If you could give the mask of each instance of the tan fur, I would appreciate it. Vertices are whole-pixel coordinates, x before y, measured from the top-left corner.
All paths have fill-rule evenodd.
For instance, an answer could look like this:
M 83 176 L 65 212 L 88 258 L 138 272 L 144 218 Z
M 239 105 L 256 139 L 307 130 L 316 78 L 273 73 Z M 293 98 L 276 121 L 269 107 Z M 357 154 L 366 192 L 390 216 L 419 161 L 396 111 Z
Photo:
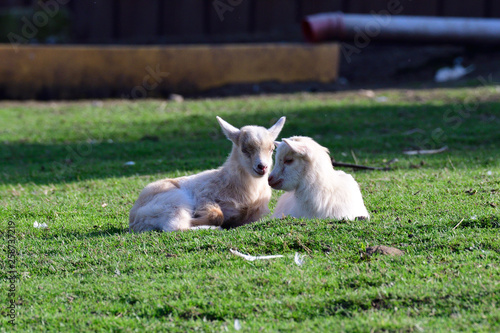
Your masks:
M 219 122 L 225 134 L 234 144 L 230 155 L 221 168 L 189 176 L 172 179 L 165 179 L 147 185 L 140 195 L 130 212 L 129 221 L 130 230 L 137 232 L 152 230 L 172 231 L 183 230 L 203 225 L 221 226 L 225 228 L 231 228 L 256 221 L 269 212 L 268 205 L 271 195 L 271 190 L 267 183 L 267 175 L 272 164 L 272 154 L 273 142 L 278 135 L 285 121 L 284 117 L 268 130 L 262 127 L 254 126 L 245 126 L 240 131 L 218 117 Z
M 180 188 L 179 181 L 176 179 L 168 179 L 169 182 L 177 188 Z
M 216 204 L 208 204 L 199 208 L 195 211 L 192 219 L 191 220 L 191 227 L 201 226 L 206 225 L 221 226 L 224 221 L 224 216 L 222 211 L 220 207 Z

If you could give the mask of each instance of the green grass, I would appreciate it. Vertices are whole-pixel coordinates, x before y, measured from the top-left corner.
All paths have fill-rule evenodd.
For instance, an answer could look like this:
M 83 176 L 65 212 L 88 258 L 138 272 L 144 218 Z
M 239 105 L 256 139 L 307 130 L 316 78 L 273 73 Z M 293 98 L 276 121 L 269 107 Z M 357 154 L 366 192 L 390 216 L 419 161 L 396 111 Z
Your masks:
M 13 331 L 5 315 L 11 298 L 8 294 L 8 223 L 15 223 L 16 271 L 16 330 L 21 331 L 190 331 L 234 331 L 234 319 L 241 321 L 241 331 L 298 331 L 395 332 L 444 331 L 488 332 L 500 330 L 500 206 L 500 103 L 493 87 L 423 91 L 383 91 L 389 101 L 381 102 L 355 94 L 303 94 L 246 98 L 197 100 L 177 103 L 155 101 L 137 102 L 0 104 L 0 208 L 2 281 L 0 295 L 1 331 Z M 372 220 L 351 222 L 328 220 L 268 219 L 228 231 L 201 230 L 188 232 L 128 234 L 128 213 L 142 188 L 153 180 L 190 174 L 220 165 L 230 151 L 230 142 L 224 138 L 215 119 L 218 114 L 236 126 L 251 124 L 269 126 L 284 114 L 288 118 L 281 136 L 308 135 L 330 149 L 336 160 L 380 166 L 397 157 L 392 171 L 352 172 L 360 184 Z M 406 251 L 402 257 L 363 256 L 359 253 L 374 245 L 390 245 Z M 231 248 L 254 255 L 282 254 L 285 258 L 250 262 L 229 253 Z M 401 153 L 406 149 L 434 149 L 447 145 L 450 150 L 438 155 L 408 156 Z M 302 267 L 293 262 L 295 252 L 306 256 Z M 33 228 L 34 221 L 48 224 L 48 229 Z M 136 161 L 134 166 L 123 166 L 126 161 Z M 271 208 L 280 193 L 274 193 Z

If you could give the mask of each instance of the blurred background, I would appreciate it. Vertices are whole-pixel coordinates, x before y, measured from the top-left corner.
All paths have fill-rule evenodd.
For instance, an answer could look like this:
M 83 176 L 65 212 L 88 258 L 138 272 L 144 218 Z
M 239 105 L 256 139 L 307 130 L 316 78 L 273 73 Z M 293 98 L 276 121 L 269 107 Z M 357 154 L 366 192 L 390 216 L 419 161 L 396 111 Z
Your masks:
M 46 10 L 50 19 L 47 25 L 38 28 L 39 32 L 32 38 L 28 38 L 30 43 L 112 44 L 162 44 L 195 43 L 258 42 L 283 41 L 288 42 L 303 40 L 299 24 L 304 16 L 320 12 L 369 13 L 387 10 L 389 6 L 400 6 L 401 10 L 396 15 L 410 15 L 474 17 L 500 17 L 500 2 L 492 0 L 348 0 L 184 0 L 91 0 L 1 0 L 0 5 L 0 42 L 8 43 L 7 33 L 12 32 L 22 35 L 23 17 L 32 18 L 35 13 Z
M 32 48 L 24 59 L 22 55 L 23 47 L 62 45 L 80 46 L 86 48 L 113 45 L 138 47 L 147 46 L 214 45 L 277 43 L 304 43 L 300 22 L 308 15 L 325 12 L 355 13 L 372 15 L 379 14 L 442 17 L 500 18 L 500 1 L 486 0 L 218 0 L 152 0 L 144 1 L 122 0 L 0 0 L 0 42 L 4 44 L 0 51 L 0 98 L 38 99 L 130 97 L 130 92 L 140 81 L 147 68 L 161 67 L 159 62 L 152 60 L 137 65 L 137 72 L 129 78 L 126 73 L 131 63 L 123 62 L 123 77 L 115 77 L 113 81 L 124 81 L 121 85 L 105 89 L 96 82 L 86 81 L 85 85 L 93 85 L 95 89 L 85 88 L 72 84 L 51 85 L 46 81 L 61 81 L 61 77 L 42 75 L 43 86 L 32 85 L 33 93 L 27 93 L 30 87 L 20 83 L 17 91 L 11 86 L 17 82 L 26 81 L 26 77 L 38 78 L 41 66 L 54 73 L 54 69 L 41 60 Z M 172 76 L 159 83 L 159 88 L 132 97 L 164 97 L 174 93 L 190 95 L 225 95 L 296 91 L 328 91 L 408 85 L 426 86 L 434 84 L 436 71 L 445 66 L 453 66 L 457 60 L 465 67 L 474 65 L 474 72 L 498 78 L 498 47 L 494 45 L 470 45 L 463 43 L 388 42 L 380 41 L 375 36 L 355 52 L 348 53 L 350 40 L 344 40 L 332 54 L 332 63 L 323 65 L 327 68 L 335 67 L 335 73 L 317 80 L 312 76 L 293 79 L 270 76 L 258 79 L 230 79 L 205 86 L 200 85 L 189 78 L 182 85 L 169 83 L 178 73 L 165 69 Z M 85 73 L 85 78 L 78 79 L 81 84 L 93 72 L 112 65 L 116 61 L 102 53 L 94 58 L 109 61 L 101 67 L 73 66 L 80 74 L 69 73 L 65 76 L 81 77 Z M 64 61 L 75 58 L 73 53 L 62 60 L 53 57 L 64 73 Z M 64 94 L 62 86 L 70 86 Z M 25 76 L 16 77 L 24 71 Z M 311 62 L 320 62 L 311 57 Z M 235 66 L 226 64 L 226 69 Z M 274 58 L 271 52 L 267 58 Z M 22 71 L 12 71 L 21 67 Z M 220 66 L 207 63 L 207 66 Z

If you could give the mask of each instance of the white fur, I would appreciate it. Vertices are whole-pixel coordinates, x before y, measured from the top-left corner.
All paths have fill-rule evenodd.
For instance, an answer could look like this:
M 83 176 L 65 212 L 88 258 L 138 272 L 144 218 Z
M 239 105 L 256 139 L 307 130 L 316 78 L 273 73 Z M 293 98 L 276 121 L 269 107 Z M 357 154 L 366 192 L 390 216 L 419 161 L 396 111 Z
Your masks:
M 186 177 L 156 181 L 146 186 L 131 210 L 129 218 L 129 226 L 131 231 L 139 232 L 153 230 L 171 231 L 184 230 L 202 225 L 211 225 L 230 228 L 256 221 L 269 212 L 268 205 L 271 195 L 271 190 L 267 182 L 267 176 L 272 164 L 273 141 L 277 138 L 285 122 L 285 117 L 280 118 L 277 123 L 268 129 L 258 126 L 246 126 L 240 129 L 234 127 L 217 116 L 219 123 L 226 137 L 233 142 L 232 152 L 222 167 Z
M 287 191 L 279 199 L 272 217 L 292 216 L 298 218 L 329 218 L 353 220 L 358 217 L 369 218 L 369 215 L 364 204 L 359 186 L 352 176 L 342 171 L 334 170 L 331 161 L 328 150 L 317 143 L 309 137 L 294 137 L 283 139 L 283 143 L 277 143 L 278 147 L 275 158 L 276 164 L 269 177 L 269 183 L 273 188 Z

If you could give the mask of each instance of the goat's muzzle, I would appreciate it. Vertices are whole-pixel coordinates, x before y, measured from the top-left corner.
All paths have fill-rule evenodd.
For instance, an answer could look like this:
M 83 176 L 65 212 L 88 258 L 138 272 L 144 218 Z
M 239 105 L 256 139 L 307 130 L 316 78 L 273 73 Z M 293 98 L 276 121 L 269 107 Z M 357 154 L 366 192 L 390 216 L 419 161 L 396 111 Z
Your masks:
M 275 179 L 275 177 L 271 176 L 270 175 L 268 179 L 268 183 L 272 188 L 277 189 L 279 189 L 283 181 L 283 179 Z
M 268 166 L 261 163 L 259 163 L 256 168 L 253 169 L 257 174 L 262 176 L 265 175 L 268 168 Z

